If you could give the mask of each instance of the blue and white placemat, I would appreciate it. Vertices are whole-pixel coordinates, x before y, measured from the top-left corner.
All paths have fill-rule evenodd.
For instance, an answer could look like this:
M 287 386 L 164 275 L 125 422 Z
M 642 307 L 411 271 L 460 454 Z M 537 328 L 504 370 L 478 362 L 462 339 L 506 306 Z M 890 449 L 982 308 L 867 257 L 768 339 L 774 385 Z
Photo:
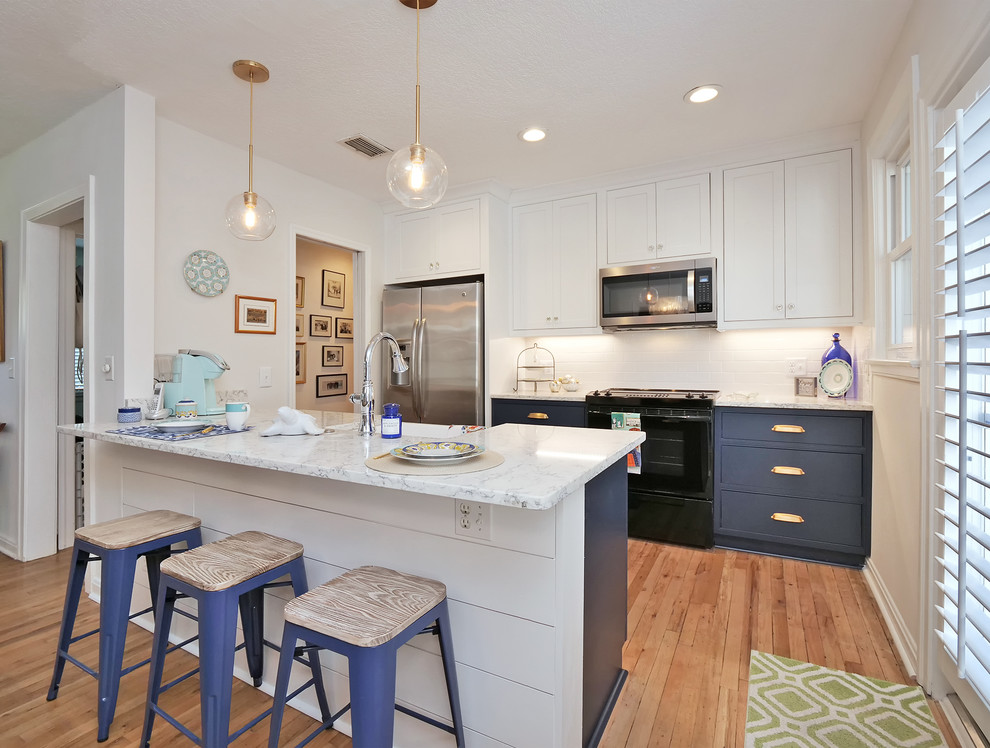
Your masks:
M 142 425 L 125 428 L 109 430 L 108 433 L 116 433 L 131 436 L 136 436 L 173 442 L 235 433 L 239 433 L 253 429 L 252 425 L 240 430 L 231 429 L 225 425 L 217 424 L 208 432 L 204 433 L 200 431 L 188 433 L 166 433 L 159 431 L 152 425 Z

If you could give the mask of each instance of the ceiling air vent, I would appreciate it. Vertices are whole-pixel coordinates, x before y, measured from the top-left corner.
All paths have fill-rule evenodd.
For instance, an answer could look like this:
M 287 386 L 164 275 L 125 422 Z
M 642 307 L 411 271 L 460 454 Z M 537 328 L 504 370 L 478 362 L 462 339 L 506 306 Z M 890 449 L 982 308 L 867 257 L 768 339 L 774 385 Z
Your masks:
M 391 153 L 393 150 L 385 146 L 370 139 L 363 135 L 359 134 L 336 142 L 340 143 L 369 158 L 374 158 L 387 153 Z

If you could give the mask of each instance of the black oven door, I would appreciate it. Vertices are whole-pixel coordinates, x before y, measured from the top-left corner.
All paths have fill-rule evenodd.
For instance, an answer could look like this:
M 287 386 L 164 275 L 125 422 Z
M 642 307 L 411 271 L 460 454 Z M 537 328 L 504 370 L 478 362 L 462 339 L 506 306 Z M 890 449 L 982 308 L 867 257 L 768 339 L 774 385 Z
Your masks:
M 710 548 L 713 544 L 713 415 L 711 410 L 692 410 L 644 408 L 588 407 L 588 426 L 594 428 L 612 428 L 611 413 L 638 412 L 646 439 L 641 448 L 640 473 L 629 473 L 629 533 L 631 537 Z

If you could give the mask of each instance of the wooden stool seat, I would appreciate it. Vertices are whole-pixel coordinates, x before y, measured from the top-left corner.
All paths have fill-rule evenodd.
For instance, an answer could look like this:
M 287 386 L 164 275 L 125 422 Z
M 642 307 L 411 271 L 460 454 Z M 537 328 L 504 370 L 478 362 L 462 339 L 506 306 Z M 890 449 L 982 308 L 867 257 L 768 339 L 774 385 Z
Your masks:
M 200 527 L 202 522 L 199 518 L 168 510 L 155 510 L 94 524 L 80 528 L 75 531 L 76 538 L 106 549 L 121 549 L 160 539 Z
M 235 653 L 243 648 L 255 687 L 261 686 L 264 666 L 263 646 L 279 647 L 264 639 L 265 589 L 290 585 L 294 595 L 303 595 L 307 588 L 302 544 L 258 531 L 245 531 L 208 544 L 169 559 L 161 564 L 161 583 L 156 600 L 157 623 L 153 642 L 144 727 L 140 745 L 149 748 L 155 719 L 159 715 L 201 748 L 224 748 L 268 715 L 271 710 L 266 710 L 234 732 L 230 731 L 232 687 Z M 180 595 L 196 602 L 199 667 L 163 685 L 164 659 L 169 647 L 169 633 L 174 613 L 183 613 L 174 604 Z M 197 735 L 159 704 L 160 695 L 195 672 L 199 674 L 201 734 Z M 318 652 L 307 652 L 304 659 L 314 680 L 320 673 Z M 329 706 L 321 680 L 317 687 L 317 697 L 324 720 L 329 716 Z M 243 631 L 243 643 L 237 644 L 238 609 Z
M 445 584 L 441 582 L 377 566 L 355 568 L 290 601 L 284 609 L 284 627 L 269 735 L 269 748 L 277 748 L 284 708 L 289 699 L 288 688 L 298 640 L 305 643 L 299 652 L 327 649 L 347 658 L 350 702 L 337 713 L 329 715 L 321 700 L 322 724 L 298 745 L 304 746 L 319 732 L 330 727 L 346 712 L 350 710 L 353 748 L 382 748 L 393 745 L 395 709 L 454 735 L 458 748 L 465 745 Z M 437 635 L 450 708 L 451 725 L 396 703 L 396 689 L 398 649 L 420 634 Z M 313 685 L 319 698 L 325 691 L 321 671 L 311 667 L 312 677 L 293 691 L 293 697 Z
M 173 545 L 185 543 L 189 549 L 201 545 L 201 522 L 199 518 L 167 510 L 155 510 L 87 526 L 76 530 L 73 548 L 73 562 L 70 571 L 53 675 L 47 698 L 51 701 L 57 698 L 65 663 L 71 663 L 98 680 L 97 742 L 106 741 L 114 716 L 121 678 L 149 661 L 147 659 L 124 669 L 123 660 L 128 620 L 154 610 L 150 608 L 130 613 L 135 567 L 139 557 L 145 559 L 152 602 L 158 596 L 161 567 L 173 552 Z M 93 561 L 100 561 L 100 626 L 96 629 L 73 637 L 74 625 L 88 564 Z M 95 670 L 69 653 L 70 645 L 99 633 L 99 667 Z
M 407 629 L 411 623 L 436 606 L 446 597 L 446 586 L 440 582 L 380 567 L 366 566 L 349 571 L 288 603 L 284 615 L 285 620 L 360 647 L 375 647 L 388 641 Z
M 162 562 L 161 571 L 198 589 L 206 591 L 221 591 L 256 577 L 302 556 L 304 548 L 301 544 L 258 531 L 246 531 L 200 547 Z

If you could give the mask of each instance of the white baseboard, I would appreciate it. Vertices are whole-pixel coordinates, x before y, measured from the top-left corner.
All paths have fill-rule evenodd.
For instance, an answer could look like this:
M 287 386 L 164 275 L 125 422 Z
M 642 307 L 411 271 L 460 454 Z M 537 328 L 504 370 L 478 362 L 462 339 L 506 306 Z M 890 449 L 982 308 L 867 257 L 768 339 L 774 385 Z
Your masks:
M 895 648 L 910 676 L 916 679 L 918 671 L 918 646 L 886 587 L 882 578 L 872 563 L 872 559 L 868 558 L 864 567 L 864 578 L 877 604 L 884 621 L 890 633 Z
M 18 561 L 22 560 L 19 555 L 16 542 L 12 541 L 8 541 L 8 539 L 0 537 L 0 553 L 8 556 Z

